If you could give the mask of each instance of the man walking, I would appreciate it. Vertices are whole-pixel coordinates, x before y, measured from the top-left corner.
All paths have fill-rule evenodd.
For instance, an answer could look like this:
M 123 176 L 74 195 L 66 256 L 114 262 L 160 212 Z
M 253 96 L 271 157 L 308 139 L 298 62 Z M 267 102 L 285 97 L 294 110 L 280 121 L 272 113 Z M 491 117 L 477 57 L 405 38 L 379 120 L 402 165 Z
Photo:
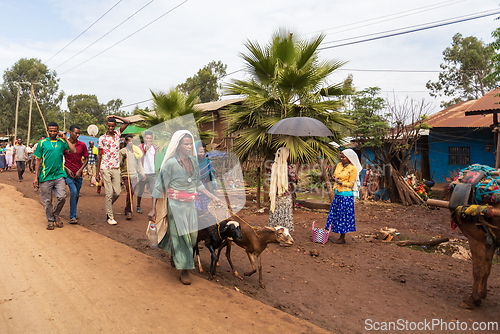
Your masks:
M 137 197 L 137 213 L 142 213 L 141 204 L 142 197 L 147 183 L 150 194 L 153 192 L 155 184 L 156 179 L 155 168 L 155 163 L 157 151 L 157 147 L 153 144 L 153 133 L 150 131 L 146 131 L 144 134 L 144 143 L 140 144 L 139 147 L 143 153 L 143 168 L 147 179 L 139 181 Z M 151 202 L 153 199 L 151 196 Z
M 137 146 L 133 145 L 133 136 L 128 133 L 125 137 L 125 147 L 120 150 L 120 162 L 121 176 L 127 192 L 125 211 L 126 219 L 131 221 L 132 215 L 133 200 L 134 190 L 137 185 L 139 179 L 146 180 L 146 177 L 142 165 L 142 152 Z
M 82 175 L 84 169 L 87 165 L 88 161 L 88 152 L 85 143 L 78 140 L 81 132 L 79 126 L 75 125 L 71 125 L 69 129 L 70 133 L 69 142 L 75 146 L 76 153 L 71 153 L 66 150 L 64 151 L 65 165 L 65 171 L 67 175 L 65 181 L 70 190 L 70 217 L 69 224 L 77 224 L 77 206 L 82 185 L 83 179 Z
M 91 186 L 95 185 L 96 164 L 98 152 L 97 147 L 94 146 L 94 142 L 90 140 L 88 150 L 88 157 L 87 172 L 90 179 L 90 184 Z
M 16 165 L 18 176 L 19 181 L 20 183 L 23 179 L 23 175 L 25 171 L 27 156 L 26 146 L 22 144 L 22 139 L 18 138 L 13 148 L 13 158 L 16 163 Z
M 63 161 L 64 150 L 68 150 L 72 153 L 77 153 L 73 144 L 67 140 L 63 132 L 60 132 L 57 122 L 49 122 L 47 126 L 47 131 L 50 137 L 44 139 L 39 142 L 34 153 L 36 159 L 35 168 L 35 177 L 33 184 L 35 189 L 40 188 L 40 192 L 45 209 L 46 217 L 48 222 L 47 229 L 53 230 L 54 226 L 63 227 L 63 223 L 60 222 L 59 215 L 64 205 L 66 196 L 65 183 L 66 174 L 64 170 Z M 56 205 L 52 207 L 52 191 L 56 198 Z
M 121 191 L 119 166 L 120 168 L 119 152 L 120 136 L 122 133 L 131 122 L 119 116 L 110 115 L 106 117 L 107 132 L 99 138 L 97 162 L 96 169 L 96 182 L 99 182 L 102 174 L 103 184 L 105 188 L 105 197 L 106 219 L 108 224 L 113 225 L 117 224 L 113 214 L 112 205 L 119 197 Z M 115 131 L 116 125 L 116 119 L 117 119 L 123 122 L 119 129 Z

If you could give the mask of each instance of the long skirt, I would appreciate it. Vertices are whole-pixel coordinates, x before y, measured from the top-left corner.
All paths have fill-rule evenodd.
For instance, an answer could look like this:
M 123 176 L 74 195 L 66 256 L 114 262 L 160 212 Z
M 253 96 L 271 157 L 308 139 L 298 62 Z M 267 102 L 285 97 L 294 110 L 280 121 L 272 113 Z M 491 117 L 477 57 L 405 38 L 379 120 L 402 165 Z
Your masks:
M 327 219 L 326 230 L 332 225 L 332 232 L 342 234 L 356 231 L 355 222 L 354 204 L 354 200 L 353 196 L 347 196 L 335 195 L 334 199 L 332 202 L 330 210 Z
M 0 169 L 5 169 L 7 167 L 6 162 L 5 155 L 0 155 Z
M 289 229 L 289 231 L 294 231 L 293 215 L 292 204 L 292 195 L 291 194 L 281 197 L 277 197 L 276 200 L 274 213 L 272 212 L 269 213 L 269 220 L 268 227 L 275 227 L 280 226 L 285 227 Z
M 168 228 L 165 236 L 159 244 L 159 247 L 167 252 L 172 256 L 176 269 L 181 270 L 194 269 L 193 248 L 196 242 L 198 233 L 197 228 L 198 223 L 197 220 L 194 202 L 182 202 L 168 199 L 167 203 L 168 207 Z M 194 229 L 191 225 L 196 226 Z

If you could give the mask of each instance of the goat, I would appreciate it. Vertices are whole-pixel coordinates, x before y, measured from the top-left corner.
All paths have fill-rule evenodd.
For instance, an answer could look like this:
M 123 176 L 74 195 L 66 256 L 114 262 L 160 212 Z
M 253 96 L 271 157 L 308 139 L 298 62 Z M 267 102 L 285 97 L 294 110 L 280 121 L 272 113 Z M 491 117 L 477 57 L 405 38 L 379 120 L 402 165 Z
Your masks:
M 220 247 L 223 242 L 229 238 L 239 242 L 242 238 L 242 235 L 239 222 L 227 219 L 216 224 L 203 229 L 198 232 L 198 238 L 196 244 L 193 248 L 197 257 L 199 272 L 203 272 L 199 255 L 199 251 L 198 242 L 202 240 L 204 241 L 205 245 L 209 250 L 211 254 L 211 261 L 209 273 L 209 278 L 211 279 L 215 276 L 216 270 L 216 265 L 218 261 L 218 254 L 216 254 L 216 250 Z
M 266 227 L 257 229 L 244 222 L 240 222 L 242 238 L 240 240 L 233 239 L 234 242 L 245 250 L 252 266 L 252 271 L 246 272 L 243 274 L 246 276 L 250 276 L 256 272 L 256 268 L 254 256 L 256 256 L 258 265 L 259 275 L 259 281 L 261 288 L 265 288 L 262 275 L 262 269 L 261 254 L 266 248 L 268 243 L 280 243 L 284 245 L 292 245 L 294 241 L 287 228 L 279 226 L 274 228 Z M 230 254 L 232 241 L 230 239 L 226 239 L 219 247 L 217 256 L 218 258 L 223 248 L 226 247 L 226 257 L 235 276 L 241 280 L 243 279 L 234 268 L 232 263 Z M 238 221 L 242 219 L 234 219 Z

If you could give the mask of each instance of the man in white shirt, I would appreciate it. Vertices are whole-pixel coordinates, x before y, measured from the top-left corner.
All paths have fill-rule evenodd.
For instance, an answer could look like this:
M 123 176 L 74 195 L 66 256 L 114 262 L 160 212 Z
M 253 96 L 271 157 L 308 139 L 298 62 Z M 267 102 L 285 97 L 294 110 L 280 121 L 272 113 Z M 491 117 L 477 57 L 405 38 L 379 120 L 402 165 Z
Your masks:
M 155 167 L 155 163 L 157 151 L 157 147 L 153 144 L 153 133 L 150 131 L 146 131 L 144 134 L 144 143 L 140 144 L 139 147 L 143 153 L 143 168 L 146 176 L 146 180 L 140 180 L 138 184 L 137 201 L 137 213 L 142 213 L 141 202 L 142 196 L 144 192 L 147 183 L 149 190 L 150 194 L 152 193 L 155 185 L 156 178 Z M 150 199 L 153 201 L 153 198 Z

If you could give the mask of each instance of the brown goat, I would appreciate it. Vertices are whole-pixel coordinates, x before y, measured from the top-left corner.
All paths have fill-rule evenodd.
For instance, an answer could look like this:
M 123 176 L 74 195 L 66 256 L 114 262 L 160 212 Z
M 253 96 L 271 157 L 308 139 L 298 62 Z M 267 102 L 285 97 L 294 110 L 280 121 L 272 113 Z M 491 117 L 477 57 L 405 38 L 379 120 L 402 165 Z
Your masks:
M 259 281 L 261 288 L 265 288 L 262 275 L 262 269 L 261 254 L 266 248 L 268 243 L 280 243 L 284 245 L 292 245 L 294 241 L 287 228 L 279 226 L 274 228 L 266 227 L 258 229 L 251 226 L 247 223 L 238 218 L 233 217 L 230 219 L 240 222 L 242 237 L 241 241 L 239 241 L 226 239 L 219 248 L 218 257 L 223 248 L 226 247 L 226 257 L 230 265 L 234 275 L 238 278 L 243 279 L 234 268 L 230 257 L 232 241 L 245 250 L 252 266 L 252 271 L 246 272 L 243 274 L 246 276 L 250 276 L 256 272 L 256 266 L 254 256 L 256 256 L 258 265 L 259 275 Z

